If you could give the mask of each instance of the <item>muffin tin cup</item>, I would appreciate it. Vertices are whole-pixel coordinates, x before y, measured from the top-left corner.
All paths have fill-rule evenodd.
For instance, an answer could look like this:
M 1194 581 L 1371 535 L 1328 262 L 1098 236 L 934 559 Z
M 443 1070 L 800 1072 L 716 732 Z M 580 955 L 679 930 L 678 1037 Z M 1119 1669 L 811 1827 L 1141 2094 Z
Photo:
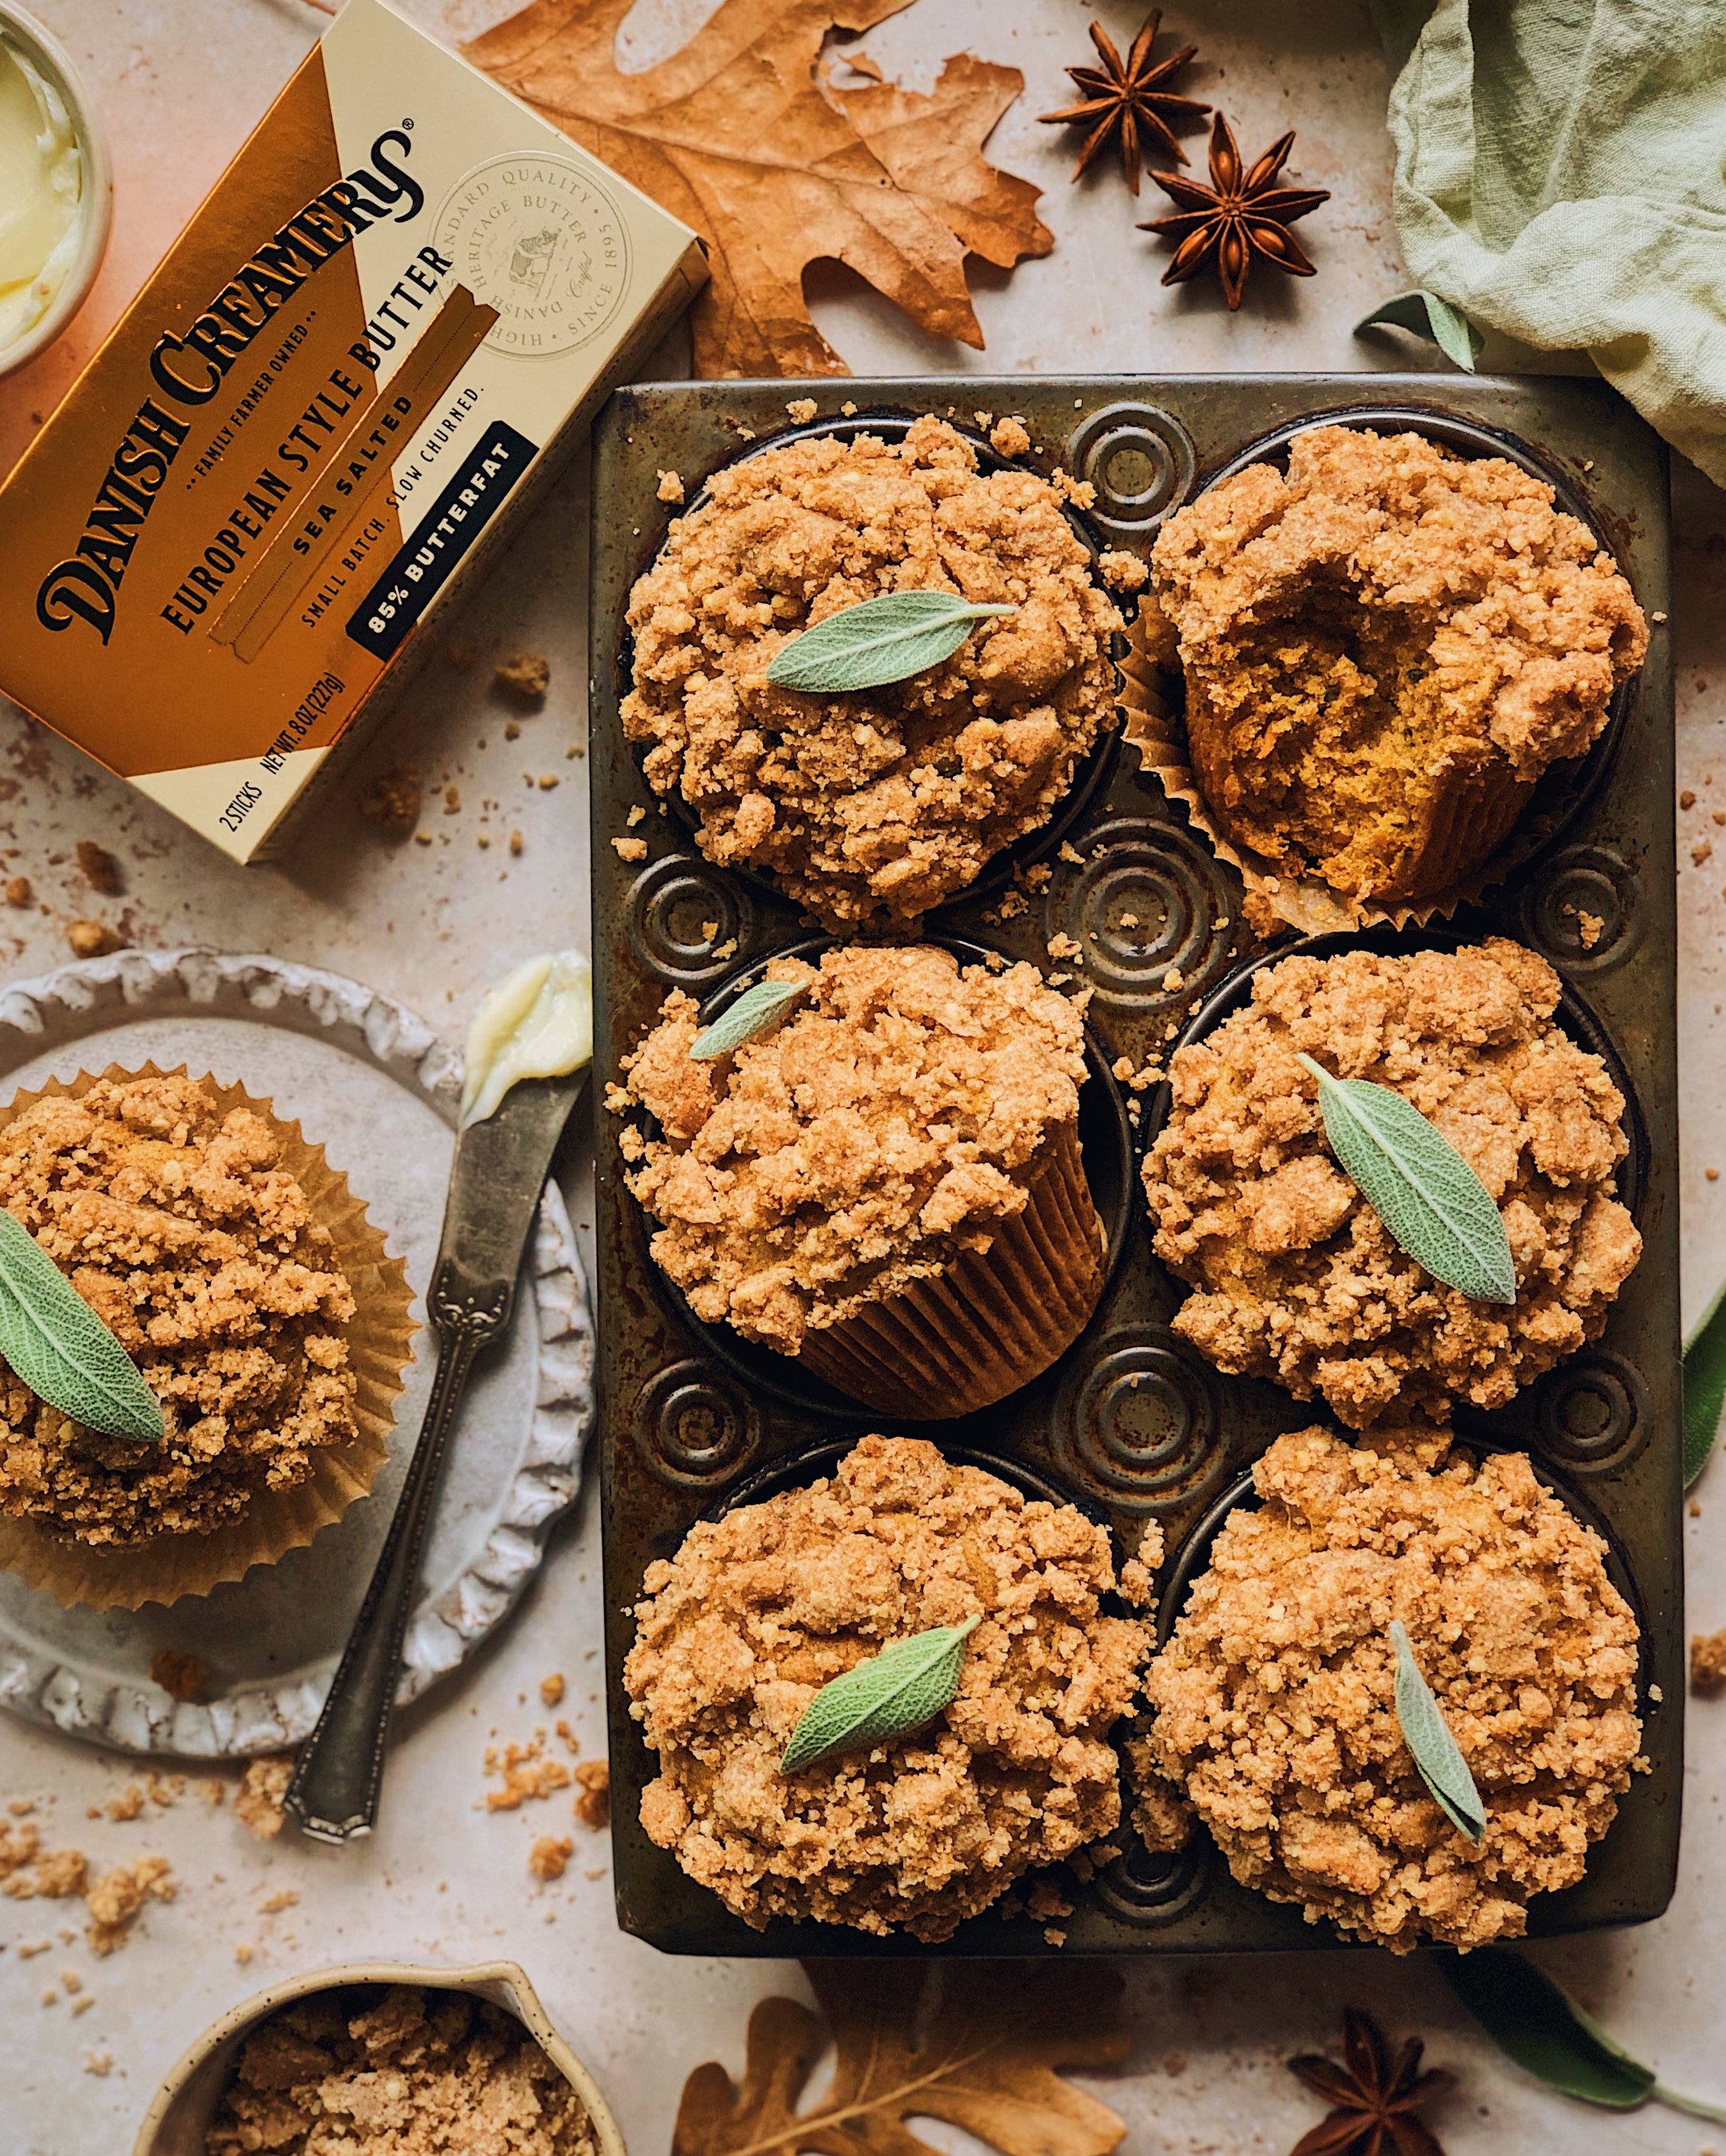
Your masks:
M 657 473 L 673 468 L 696 482 L 736 454 L 738 428 L 783 439 L 785 401 L 807 393 L 826 425 L 852 400 L 861 426 L 880 408 L 968 418 L 973 407 L 1024 417 L 1035 470 L 1066 469 L 1099 489 L 1087 522 L 1140 554 L 1196 480 L 1300 428 L 1345 413 L 1394 429 L 1408 415 L 1526 445 L 1614 552 L 1655 627 L 1648 659 L 1565 801 L 1569 820 L 1503 880 L 1461 899 L 1448 921 L 1353 928 L 1338 946 L 1512 936 L 1556 965 L 1568 990 L 1559 1022 L 1608 1061 L 1631 1106 L 1633 1155 L 1619 1173 L 1646 1245 L 1600 1338 L 1492 1415 L 1456 1417 L 1459 1442 L 1526 1449 L 1611 1538 L 1646 1627 L 1647 1758 L 1580 1887 L 1531 1904 L 1531 1930 L 1545 1935 L 1652 1917 L 1669 1899 L 1681 1796 L 1684 1661 L 1681 1596 L 1672 775 L 1663 455 L 1657 438 L 1600 383 L 1556 377 L 1245 377 L 654 384 L 618 393 L 596 428 L 592 731 L 597 1065 L 603 1074 L 650 1027 L 669 987 L 722 1002 L 775 954 L 824 947 L 781 894 L 706 863 L 647 787 L 617 717 L 629 671 L 618 641 L 630 587 L 663 543 Z M 693 1523 L 880 1429 L 1011 1466 L 1109 1523 L 1123 1556 L 1153 1527 L 1164 1538 L 1159 1590 L 1182 1594 L 1212 1512 L 1277 1435 L 1322 1419 L 1278 1385 L 1215 1371 L 1170 1325 L 1188 1291 L 1153 1256 L 1137 1168 L 1166 1103 L 1158 1077 L 1173 1046 L 1243 987 L 1261 951 L 1244 920 L 1244 880 L 1132 750 L 1122 748 L 1030 881 L 974 886 L 928 916 L 921 939 L 1033 962 L 1070 993 L 1090 989 L 1080 1139 L 1112 1251 L 1098 1306 L 1077 1341 L 1036 1381 L 972 1414 L 918 1424 L 876 1413 L 724 1328 L 698 1324 L 655 1265 L 609 1114 L 598 1130 L 598 1366 L 615 1869 L 619 1922 L 669 1952 L 729 1955 L 1044 1954 L 1043 1924 L 989 1911 L 938 1950 L 813 1923 L 751 1931 L 645 1837 L 635 1808 L 654 1768 L 620 1686 L 646 1565 L 674 1553 Z M 1080 1881 L 1061 1868 L 1063 1953 L 1137 1955 L 1331 1948 L 1347 1942 L 1235 1883 L 1202 1832 L 1174 1853 L 1145 1849 L 1122 1825 L 1118 1854 Z M 628 833 L 649 840 L 649 859 L 626 864 L 609 842 Z
M 1185 808 L 1189 823 L 1233 870 L 1269 916 L 1305 936 L 1389 925 L 1401 929 L 1450 918 L 1536 864 L 1580 816 L 1610 773 L 1636 685 L 1628 680 L 1615 691 L 1601 733 L 1584 756 L 1554 765 L 1533 783 L 1490 769 L 1460 777 L 1427 842 L 1431 854 L 1456 869 L 1434 896 L 1413 901 L 1354 898 L 1314 875 L 1296 875 L 1222 832 L 1194 770 L 1174 673 L 1158 661 L 1143 611 L 1129 629 L 1121 678 L 1125 736 L 1169 799 Z M 1503 457 L 1553 488 L 1557 508 L 1586 526 L 1610 553 L 1614 544 L 1564 475 L 1516 435 L 1418 405 L 1323 410 L 1271 430 L 1206 477 L 1200 495 L 1259 462 L 1281 462 L 1295 435 L 1317 424 L 1420 434 L 1459 457 Z M 1495 834 L 1482 857 L 1478 839 L 1483 828 Z

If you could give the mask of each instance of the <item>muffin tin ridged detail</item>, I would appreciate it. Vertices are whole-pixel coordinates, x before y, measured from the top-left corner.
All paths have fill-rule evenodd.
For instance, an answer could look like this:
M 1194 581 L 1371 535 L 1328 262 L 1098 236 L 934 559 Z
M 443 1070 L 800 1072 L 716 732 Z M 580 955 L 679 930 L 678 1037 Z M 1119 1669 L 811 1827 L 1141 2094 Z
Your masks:
M 1193 470 L 1157 518 L 1259 442 L 1321 418 L 1454 420 L 1458 447 L 1530 457 L 1605 534 L 1650 615 L 1667 608 L 1663 467 L 1657 443 L 1618 399 L 1582 380 L 1356 377 L 722 384 L 619 392 L 598 427 L 595 497 L 608 506 L 593 544 L 593 841 L 600 1070 L 640 1038 L 672 979 L 703 998 L 809 937 L 810 927 L 762 883 L 712 870 L 657 808 L 616 721 L 629 660 L 619 635 L 629 588 L 657 551 L 670 512 L 655 499 L 659 471 L 680 471 L 691 496 L 750 429 L 759 448 L 787 434 L 786 401 L 814 397 L 820 427 L 855 402 L 850 429 L 926 409 L 965 429 L 973 408 L 1023 415 L 1035 444 L 1028 462 L 1100 484 L 1087 520 L 1106 544 L 1145 553 L 1156 522 L 1128 530 L 1158 461 L 1118 466 L 1112 501 L 1086 459 L 1113 429 L 1165 419 L 1192 444 Z M 1099 756 L 1094 795 L 1027 839 L 923 923 L 926 935 L 995 949 L 1095 990 L 1086 1016 L 1099 1060 L 1133 1117 L 1125 1207 L 1098 1206 L 1125 1242 L 1091 1327 L 1046 1377 L 980 1414 L 915 1433 L 1108 1521 L 1124 1555 L 1153 1523 L 1164 1532 L 1161 1622 L 1171 1622 L 1247 1469 L 1277 1435 L 1323 1418 L 1274 1384 L 1223 1376 L 1169 1328 L 1186 1291 L 1152 1255 L 1136 1168 L 1168 1094 L 1147 1070 L 1232 1003 L 1259 952 L 1242 913 L 1240 880 L 1122 743 Z M 1608 1061 L 1629 1099 L 1632 1154 L 1620 1174 L 1646 1245 L 1601 1338 L 1493 1416 L 1458 1419 L 1461 1442 L 1523 1449 L 1585 1518 L 1607 1528 L 1624 1586 L 1646 1623 L 1646 1676 L 1665 1696 L 1645 1709 L 1651 1774 L 1637 1776 L 1582 1886 L 1530 1910 L 1536 1935 L 1653 1916 L 1669 1897 L 1676 1845 L 1682 1713 L 1678 1513 L 1671 705 L 1666 633 L 1657 627 L 1647 664 L 1622 694 L 1607 739 L 1504 886 L 1447 924 L 1460 940 L 1508 934 L 1542 952 L 1570 984 L 1559 1022 Z M 615 1117 L 601 1114 L 598 1144 L 601 1346 L 616 1876 L 622 1924 L 670 1951 L 734 1954 L 922 1954 L 929 1949 L 807 1923 L 749 1931 L 645 1839 L 634 1809 L 652 1764 L 623 1707 L 619 1675 L 645 1563 L 673 1552 L 697 1517 L 819 1471 L 879 1419 L 689 1318 L 648 1257 L 648 1229 L 623 1183 Z M 1113 1858 L 1085 1883 L 1052 1875 L 1074 1903 L 1063 1951 L 1128 1954 L 1329 1947 L 1333 1934 L 1235 1887 L 1202 1832 L 1171 1856 L 1144 1850 L 1123 1818 Z M 739 902 L 738 947 L 713 970 L 672 974 L 684 952 L 637 948 L 635 893 L 691 872 Z M 1042 1922 L 993 1911 L 963 1925 L 945 1953 L 1045 1954 Z M 628 834 L 649 841 L 646 863 L 620 863 L 609 842 Z M 1602 923 L 1589 947 L 1570 904 Z M 1383 930 L 1387 949 L 1419 942 Z

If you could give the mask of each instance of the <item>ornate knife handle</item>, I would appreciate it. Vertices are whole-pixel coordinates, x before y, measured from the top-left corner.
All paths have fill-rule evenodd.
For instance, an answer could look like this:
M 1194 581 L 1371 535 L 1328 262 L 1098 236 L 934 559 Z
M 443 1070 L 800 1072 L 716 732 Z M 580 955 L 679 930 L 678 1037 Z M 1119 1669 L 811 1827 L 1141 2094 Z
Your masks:
M 310 1837 L 338 1844 L 372 1831 L 403 1644 L 418 1581 L 424 1544 L 447 1437 L 476 1354 L 506 1328 L 513 1301 L 513 1281 L 472 1284 L 447 1260 L 439 1266 L 428 1297 L 428 1312 L 439 1336 L 438 1356 L 429 1399 L 395 1512 L 354 1626 L 314 1731 L 301 1751 L 283 1803 Z

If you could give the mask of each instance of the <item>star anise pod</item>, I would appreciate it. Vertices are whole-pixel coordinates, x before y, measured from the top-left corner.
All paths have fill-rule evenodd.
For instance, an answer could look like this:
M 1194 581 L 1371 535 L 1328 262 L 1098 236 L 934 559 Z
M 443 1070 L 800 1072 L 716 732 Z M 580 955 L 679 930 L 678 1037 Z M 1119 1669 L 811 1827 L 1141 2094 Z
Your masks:
M 1306 2086 L 1333 2107 L 1328 2117 L 1302 2138 L 1290 2156 L 1444 2156 L 1439 2142 L 1415 2114 L 1427 2100 L 1451 2085 L 1454 2076 L 1441 2070 L 1418 2071 L 1424 2046 L 1419 2039 L 1409 2039 L 1392 2061 L 1383 2035 L 1369 2016 L 1351 2009 L 1345 2013 L 1343 2065 L 1321 2055 L 1304 2055 L 1288 2061 L 1289 2067 Z
M 1138 228 L 1158 233 L 1179 243 L 1162 281 L 1166 285 L 1187 280 L 1215 253 L 1219 278 L 1230 311 L 1239 309 L 1253 258 L 1261 256 L 1293 275 L 1313 275 L 1317 270 L 1286 228 L 1330 198 L 1328 191 L 1282 188 L 1274 184 L 1296 141 L 1293 131 L 1284 133 L 1251 167 L 1245 168 L 1234 135 L 1220 111 L 1214 119 L 1209 155 L 1210 186 L 1173 172 L 1152 172 L 1151 177 L 1178 204 L 1179 214 L 1143 223 Z
M 1199 48 L 1191 44 L 1153 64 L 1150 54 L 1160 25 L 1161 10 L 1150 12 L 1124 59 L 1100 23 L 1092 20 L 1089 33 L 1102 65 L 1071 67 L 1066 71 L 1085 97 L 1081 103 L 1040 116 L 1044 124 L 1085 123 L 1089 126 L 1072 177 L 1076 182 L 1111 141 L 1118 141 L 1124 175 L 1134 195 L 1138 193 L 1140 169 L 1146 150 L 1153 144 L 1182 164 L 1189 161 L 1167 121 L 1172 118 L 1195 118 L 1210 111 L 1210 106 L 1163 88 L 1173 74 L 1194 58 Z

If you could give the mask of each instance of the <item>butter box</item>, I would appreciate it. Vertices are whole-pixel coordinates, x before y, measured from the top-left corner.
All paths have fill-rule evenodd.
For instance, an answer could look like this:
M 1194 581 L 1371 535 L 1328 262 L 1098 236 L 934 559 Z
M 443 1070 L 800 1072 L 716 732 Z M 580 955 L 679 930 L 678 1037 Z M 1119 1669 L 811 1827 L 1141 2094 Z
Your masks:
M 581 434 L 612 382 L 631 372 L 706 280 L 696 236 L 494 84 L 377 0 L 348 0 L 0 490 L 0 689 L 240 861 L 275 851 L 424 644 L 429 627 L 482 567 Z

